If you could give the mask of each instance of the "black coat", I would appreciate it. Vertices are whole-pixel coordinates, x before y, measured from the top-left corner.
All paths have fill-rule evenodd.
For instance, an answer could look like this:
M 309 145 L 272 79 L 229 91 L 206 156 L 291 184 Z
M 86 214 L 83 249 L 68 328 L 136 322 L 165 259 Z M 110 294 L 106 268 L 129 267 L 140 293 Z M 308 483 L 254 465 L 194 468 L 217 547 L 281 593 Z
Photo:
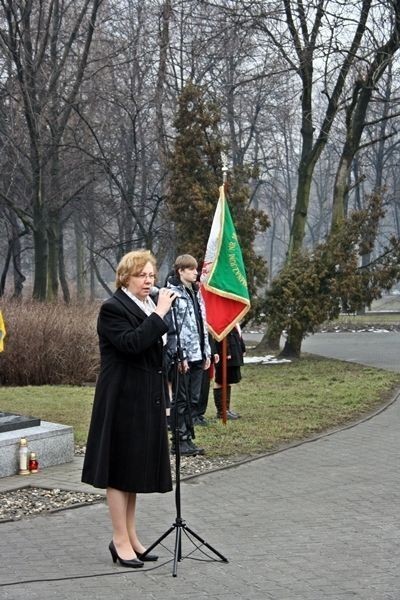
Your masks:
M 168 394 L 163 363 L 163 353 L 162 336 L 168 329 L 162 318 L 154 313 L 149 317 L 121 290 L 117 290 L 113 297 L 102 304 L 98 320 L 101 367 L 97 383 L 82 475 L 82 481 L 101 488 L 110 487 L 129 492 L 166 492 L 172 489 L 166 418 L 166 399 Z
M 237 328 L 235 327 L 227 334 L 227 354 L 230 358 L 227 359 L 227 367 L 238 367 L 244 365 L 243 355 L 246 351 L 245 343 Z M 216 342 L 216 346 L 218 354 L 222 357 L 222 341 L 220 342 Z
M 226 338 L 227 342 L 227 384 L 238 383 L 241 379 L 241 372 L 240 367 L 244 364 L 243 355 L 246 350 L 244 342 L 242 337 L 239 333 L 238 329 L 235 326 L 228 334 Z M 222 384 L 222 341 L 220 342 L 216 342 L 217 351 L 220 356 L 220 361 L 215 366 L 215 383 Z

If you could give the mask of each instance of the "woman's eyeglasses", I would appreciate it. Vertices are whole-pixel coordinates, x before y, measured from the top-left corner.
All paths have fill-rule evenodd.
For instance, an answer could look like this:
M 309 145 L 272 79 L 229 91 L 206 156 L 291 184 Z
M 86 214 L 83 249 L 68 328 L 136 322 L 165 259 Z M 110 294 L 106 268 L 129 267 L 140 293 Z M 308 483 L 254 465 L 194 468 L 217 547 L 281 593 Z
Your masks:
M 145 280 L 146 278 L 154 280 L 155 278 L 155 274 L 153 273 L 141 273 L 137 274 L 133 274 L 130 276 L 140 279 Z

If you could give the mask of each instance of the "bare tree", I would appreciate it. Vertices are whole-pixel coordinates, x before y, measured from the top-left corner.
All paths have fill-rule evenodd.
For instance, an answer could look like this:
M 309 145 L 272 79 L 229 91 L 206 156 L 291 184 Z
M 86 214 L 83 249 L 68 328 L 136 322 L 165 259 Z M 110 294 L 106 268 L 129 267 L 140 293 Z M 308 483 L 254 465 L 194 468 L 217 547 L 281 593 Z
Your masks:
M 66 6 L 58 0 L 0 0 L 0 47 L 4 57 L 11 64 L 16 84 L 15 92 L 19 97 L 25 121 L 27 144 L 23 149 L 28 163 L 31 194 L 28 200 L 26 210 L 33 233 L 35 256 L 35 266 L 33 296 L 41 300 L 54 296 L 57 291 L 57 279 L 59 226 L 60 194 L 60 163 L 59 148 L 86 69 L 97 16 L 102 0 L 81 0 Z M 6 197 L 9 206 L 13 207 L 12 199 Z
M 333 196 L 332 219 L 332 229 L 338 227 L 344 216 L 345 202 L 349 188 L 349 177 L 353 160 L 360 147 L 361 138 L 367 123 L 366 119 L 371 100 L 380 80 L 392 61 L 395 54 L 400 46 L 400 2 L 393 2 L 392 7 L 393 12 L 389 13 L 390 21 L 390 30 L 381 44 L 377 39 L 377 47 L 372 50 L 369 60 L 364 67 L 360 67 L 360 71 L 353 84 L 350 97 L 345 109 L 346 136 L 337 169 Z M 384 130 L 388 116 L 388 104 L 387 101 L 384 105 L 386 112 L 382 116 L 382 127 L 381 132 L 383 142 Z M 374 31 L 388 23 L 387 14 L 380 14 L 380 21 L 375 24 Z M 374 187 L 380 187 L 378 179 Z M 382 173 L 379 167 L 377 173 Z M 374 38 L 378 37 L 374 33 Z

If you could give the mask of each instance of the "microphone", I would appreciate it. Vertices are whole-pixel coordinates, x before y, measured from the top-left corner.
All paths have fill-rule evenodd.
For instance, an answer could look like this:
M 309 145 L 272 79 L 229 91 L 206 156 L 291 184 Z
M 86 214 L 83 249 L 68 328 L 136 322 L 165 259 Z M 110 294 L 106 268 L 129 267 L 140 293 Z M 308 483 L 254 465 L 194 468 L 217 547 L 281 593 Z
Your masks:
M 162 288 L 155 285 L 151 287 L 149 294 L 153 301 L 156 301 L 159 293 L 160 289 L 169 289 L 164 286 Z M 182 296 L 178 296 L 173 300 L 172 305 L 174 305 L 177 299 L 181 297 Z
M 154 285 L 154 286 L 151 287 L 149 294 L 152 298 L 156 297 L 158 295 L 160 288 Z

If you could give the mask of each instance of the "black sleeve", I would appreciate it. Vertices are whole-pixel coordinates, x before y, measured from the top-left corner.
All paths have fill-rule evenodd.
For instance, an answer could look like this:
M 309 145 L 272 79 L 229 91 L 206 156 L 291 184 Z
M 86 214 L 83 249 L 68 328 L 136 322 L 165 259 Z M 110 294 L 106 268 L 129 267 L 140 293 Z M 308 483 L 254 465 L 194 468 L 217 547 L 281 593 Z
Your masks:
M 216 340 L 209 334 L 208 333 L 208 338 L 211 350 L 211 355 L 218 354 L 218 349 Z
M 155 313 L 151 314 L 142 321 L 138 320 L 136 328 L 123 309 L 112 303 L 105 302 L 101 307 L 98 320 L 98 331 L 99 335 L 104 337 L 115 347 L 122 352 L 134 354 L 139 354 L 147 349 L 151 346 L 166 332 L 168 328 L 161 317 Z

